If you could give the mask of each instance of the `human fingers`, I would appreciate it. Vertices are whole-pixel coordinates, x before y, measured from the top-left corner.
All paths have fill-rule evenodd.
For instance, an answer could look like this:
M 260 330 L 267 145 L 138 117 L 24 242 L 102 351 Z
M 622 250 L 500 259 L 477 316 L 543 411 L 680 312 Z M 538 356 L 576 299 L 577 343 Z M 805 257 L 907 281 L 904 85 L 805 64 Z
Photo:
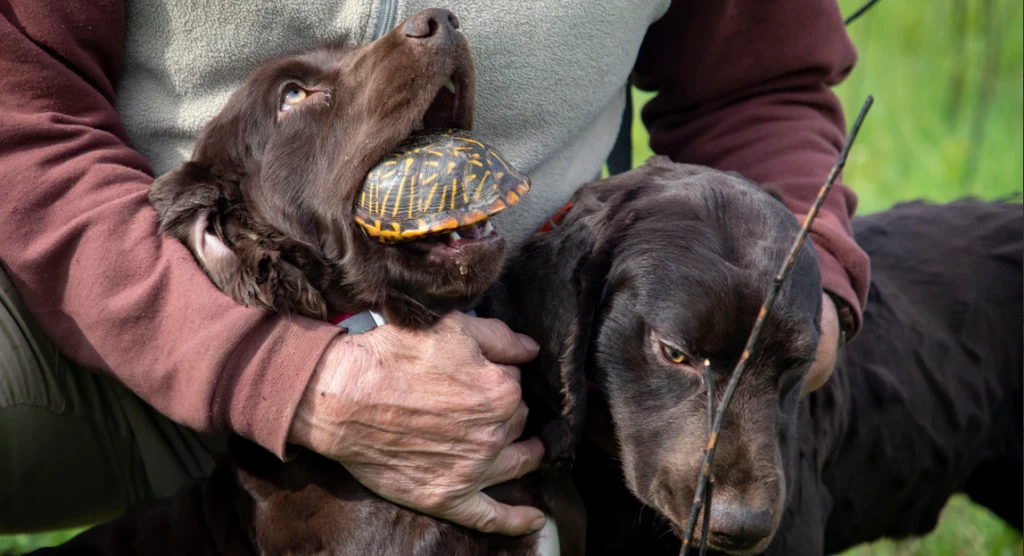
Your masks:
M 517 440 L 523 432 L 525 428 L 529 411 L 525 403 L 520 401 L 513 416 L 505 423 L 505 438 L 511 441 Z
M 499 503 L 485 494 L 478 493 L 449 511 L 436 516 L 473 529 L 488 533 L 497 533 L 511 536 L 515 536 L 532 533 L 541 529 L 544 525 L 546 518 L 542 512 L 536 508 L 525 506 L 511 506 Z
M 805 379 L 801 395 L 806 396 L 824 385 L 830 378 L 838 357 L 839 339 L 839 322 L 838 313 L 834 303 L 828 294 L 822 293 L 822 302 L 821 334 L 814 362 L 812 364 Z
M 524 363 L 533 359 L 539 350 L 537 343 L 526 335 L 514 333 L 505 323 L 497 319 L 471 317 L 463 314 L 463 328 L 467 334 L 476 340 L 484 357 L 495 363 L 514 364 Z
M 503 449 L 492 463 L 481 479 L 484 488 L 519 478 L 530 472 L 540 468 L 544 454 L 544 446 L 540 439 L 535 436 L 526 440 L 511 444 Z

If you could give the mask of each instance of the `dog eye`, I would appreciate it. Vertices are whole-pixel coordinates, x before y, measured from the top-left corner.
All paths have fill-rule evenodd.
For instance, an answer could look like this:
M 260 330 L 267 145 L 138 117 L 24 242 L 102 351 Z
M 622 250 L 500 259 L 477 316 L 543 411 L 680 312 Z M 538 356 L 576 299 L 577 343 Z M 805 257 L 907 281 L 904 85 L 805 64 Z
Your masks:
M 286 111 L 303 101 L 307 96 L 307 91 L 297 86 L 290 86 L 285 92 L 282 98 L 280 109 L 282 111 Z
M 679 364 L 683 364 L 687 362 L 687 357 L 683 353 L 676 349 L 672 347 L 662 343 L 661 348 L 663 353 L 668 359 L 674 363 Z

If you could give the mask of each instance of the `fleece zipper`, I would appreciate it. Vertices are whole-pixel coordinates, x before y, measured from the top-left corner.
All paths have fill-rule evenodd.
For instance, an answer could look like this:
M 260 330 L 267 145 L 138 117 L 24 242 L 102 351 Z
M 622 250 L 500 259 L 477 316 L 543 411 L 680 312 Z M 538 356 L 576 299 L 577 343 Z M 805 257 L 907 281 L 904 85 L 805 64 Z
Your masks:
M 378 39 L 388 32 L 395 24 L 395 19 L 397 15 L 397 0 L 381 0 L 375 33 L 373 40 Z

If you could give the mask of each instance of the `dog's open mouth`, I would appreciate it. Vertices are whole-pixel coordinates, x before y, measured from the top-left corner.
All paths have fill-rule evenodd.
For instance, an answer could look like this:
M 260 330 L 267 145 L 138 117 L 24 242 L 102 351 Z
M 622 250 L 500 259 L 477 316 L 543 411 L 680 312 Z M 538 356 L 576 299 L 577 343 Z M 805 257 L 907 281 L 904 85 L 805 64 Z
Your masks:
M 438 129 L 455 128 L 467 130 L 472 129 L 472 98 L 465 98 L 468 89 L 465 77 L 462 72 L 456 71 L 445 80 L 436 93 L 433 99 L 423 114 L 412 126 L 411 132 L 420 131 L 426 129 Z
M 462 129 L 468 131 L 472 129 L 471 105 L 472 99 L 461 98 L 467 89 L 462 73 L 456 72 L 445 81 L 420 119 L 412 128 L 413 133 L 427 129 Z M 421 239 L 404 244 L 416 249 L 458 249 L 465 246 L 493 241 L 498 235 L 488 218 L 472 225 L 449 232 L 429 235 Z
M 475 80 L 471 61 L 453 55 L 445 69 L 436 73 L 417 100 L 416 109 L 422 107 L 422 113 L 411 112 L 406 135 L 368 172 L 363 188 L 356 196 L 354 220 L 367 235 L 382 243 L 420 251 L 426 250 L 441 256 L 488 248 L 503 242 L 488 219 L 516 204 L 530 188 L 529 178 L 518 171 L 496 150 L 471 134 L 475 104 Z
M 423 238 L 399 244 L 399 246 L 420 251 L 429 251 L 436 250 L 440 252 L 446 252 L 461 249 L 468 246 L 479 245 L 484 245 L 498 240 L 500 237 L 489 220 L 485 220 L 450 232 L 429 235 Z

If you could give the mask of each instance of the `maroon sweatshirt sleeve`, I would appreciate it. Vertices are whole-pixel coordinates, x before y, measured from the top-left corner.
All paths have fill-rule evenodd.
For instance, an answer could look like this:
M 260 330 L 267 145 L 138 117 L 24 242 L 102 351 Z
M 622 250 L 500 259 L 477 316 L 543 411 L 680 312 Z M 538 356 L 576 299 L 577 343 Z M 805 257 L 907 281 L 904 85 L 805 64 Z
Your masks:
M 146 160 L 127 145 L 126 134 L 113 106 L 114 90 L 123 59 L 124 11 L 120 1 L 74 2 L 0 1 L 0 259 L 37 320 L 63 353 L 83 365 L 113 376 L 168 417 L 202 431 L 234 431 L 281 455 L 296 405 L 323 351 L 340 329 L 306 318 L 273 316 L 261 310 L 242 307 L 217 290 L 180 243 L 158 235 L 156 216 L 145 195 L 152 180 Z
M 772 185 L 782 194 L 786 206 L 803 219 L 837 157 L 845 136 L 845 123 L 840 103 L 829 87 L 844 79 L 856 61 L 856 52 L 846 32 L 835 0 L 788 0 L 780 3 L 761 0 L 674 0 L 667 14 L 650 28 L 639 55 L 632 79 L 639 88 L 658 91 L 656 97 L 643 109 L 643 119 L 649 130 L 653 150 L 677 161 L 701 164 L 727 171 L 736 171 L 755 182 Z M 850 220 L 858 204 L 854 192 L 845 185 L 836 184 L 810 231 L 819 257 L 825 290 L 848 305 L 847 317 L 850 337 L 858 332 L 869 283 L 869 259 L 853 240 Z

